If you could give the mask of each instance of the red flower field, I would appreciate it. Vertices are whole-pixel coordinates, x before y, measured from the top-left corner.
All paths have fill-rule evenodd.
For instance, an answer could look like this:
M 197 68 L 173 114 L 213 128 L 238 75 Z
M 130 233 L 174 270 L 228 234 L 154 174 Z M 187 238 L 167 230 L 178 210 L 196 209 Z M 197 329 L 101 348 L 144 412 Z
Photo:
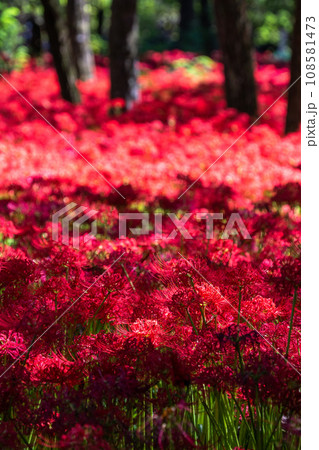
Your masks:
M 140 101 L 131 112 L 111 117 L 108 96 L 107 61 L 101 61 L 94 80 L 79 84 L 84 103 L 75 107 L 60 99 L 54 68 L 30 65 L 21 72 L 13 72 L 1 80 L 0 159 L 2 174 L 0 189 L 0 386 L 1 448 L 175 449 L 198 448 L 225 449 L 299 449 L 300 443 L 300 132 L 283 137 L 286 97 L 278 98 L 289 85 L 289 69 L 262 64 L 256 68 L 260 114 L 271 107 L 248 131 L 250 117 L 225 108 L 222 65 L 176 51 L 148 55 L 140 65 Z M 52 215 L 72 202 L 96 211 L 97 233 L 89 239 L 90 222 L 81 226 L 80 249 L 62 244 L 62 225 L 58 241 L 52 240 Z M 148 235 L 119 237 L 119 213 L 150 213 L 150 230 Z M 245 239 L 233 230 L 225 240 L 221 237 L 231 213 L 239 213 L 252 239 Z M 214 239 L 206 239 L 205 221 L 196 219 L 196 213 L 223 213 L 223 220 L 214 222 Z M 193 214 L 185 226 L 193 239 L 185 239 L 166 214 Z M 163 213 L 163 239 L 158 239 L 153 221 L 154 213 Z M 167 238 L 176 229 L 175 237 Z

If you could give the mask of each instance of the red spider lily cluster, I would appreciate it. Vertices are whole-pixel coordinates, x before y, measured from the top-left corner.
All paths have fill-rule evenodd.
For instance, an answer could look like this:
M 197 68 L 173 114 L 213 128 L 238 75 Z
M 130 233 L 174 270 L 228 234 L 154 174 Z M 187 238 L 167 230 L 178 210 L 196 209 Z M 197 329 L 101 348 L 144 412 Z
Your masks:
M 30 66 L 5 78 L 36 108 L 37 112 L 8 84 L 2 80 L 0 96 L 5 111 L 0 118 L 0 158 L 2 170 L 0 189 L 0 395 L 1 448 L 78 448 L 103 449 L 126 448 L 215 448 L 211 430 L 204 440 L 201 429 L 195 422 L 201 414 L 194 406 L 200 398 L 209 423 L 212 415 L 207 398 L 210 392 L 238 402 L 238 424 L 253 424 L 260 405 L 270 405 L 280 411 L 283 444 L 288 448 L 298 431 L 300 397 L 300 133 L 282 136 L 287 99 L 282 98 L 244 135 L 250 122 L 247 116 L 225 108 L 222 68 L 218 62 L 209 70 L 200 64 L 187 65 L 194 55 L 173 52 L 149 55 L 140 66 L 141 99 L 131 112 L 110 117 L 107 112 L 121 104 L 106 101 L 109 85 L 105 64 L 97 67 L 95 80 L 80 84 L 84 104 L 74 107 L 61 100 L 54 70 L 50 67 Z M 155 212 L 194 213 L 185 226 L 194 238 L 186 241 L 179 232 L 173 240 L 157 239 L 154 229 L 146 236 L 118 239 L 119 212 Z M 88 241 L 83 239 L 79 250 L 52 240 L 52 214 L 72 202 L 97 210 L 97 235 Z M 289 69 L 262 65 L 255 69 L 261 113 L 288 87 Z M 240 213 L 252 240 L 234 233 L 227 239 L 218 239 L 231 213 Z M 198 212 L 223 212 L 225 221 L 216 222 L 214 239 L 206 240 L 205 223 L 194 218 Z M 261 448 L 253 440 L 242 444 L 240 434 L 237 448 Z M 230 146 L 229 150 L 187 191 L 188 187 Z M 163 229 L 168 235 L 175 226 L 164 219 Z M 82 238 L 91 231 L 89 225 L 82 230 Z M 277 430 L 268 443 L 273 446 Z M 56 130 L 47 125 L 40 112 Z M 174 64 L 182 57 L 186 63 Z

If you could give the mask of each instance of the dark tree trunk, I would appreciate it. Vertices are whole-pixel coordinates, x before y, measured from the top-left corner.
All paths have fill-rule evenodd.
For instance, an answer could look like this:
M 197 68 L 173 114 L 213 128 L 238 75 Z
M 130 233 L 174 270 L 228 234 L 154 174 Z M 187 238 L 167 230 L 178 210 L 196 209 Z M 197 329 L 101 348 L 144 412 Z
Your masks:
M 208 0 L 200 0 L 201 8 L 200 13 L 201 25 L 205 28 L 209 28 L 211 25 L 211 20 L 209 12 L 209 7 Z
M 301 73 L 301 0 L 296 0 L 295 17 L 295 21 L 292 39 L 292 48 L 291 67 L 290 84 L 297 80 Z M 299 79 L 290 89 L 288 92 L 288 101 L 286 122 L 285 133 L 293 132 L 298 130 L 301 120 L 301 80 Z
M 191 34 L 194 20 L 194 9 L 193 0 L 180 0 L 180 24 L 179 22 L 180 30 L 180 36 L 179 38 L 181 42 L 187 44 L 191 37 L 190 34 Z
M 90 18 L 85 9 L 86 5 L 86 0 L 68 0 L 67 7 L 67 14 L 73 60 L 76 70 L 78 78 L 84 81 L 93 77 L 94 69 L 94 63 L 93 56 L 90 45 Z
M 200 10 L 200 19 L 203 36 L 203 41 L 206 54 L 210 54 L 213 48 L 213 42 L 211 30 L 211 17 L 208 0 L 200 0 L 201 9 Z
M 31 52 L 31 56 L 36 57 L 40 55 L 42 50 L 41 29 L 40 25 L 39 24 L 35 18 L 34 21 L 32 25 L 32 37 L 30 43 Z
M 103 37 L 103 33 L 104 15 L 104 10 L 102 9 L 98 9 L 97 14 L 97 32 L 99 36 Z
M 225 88 L 228 107 L 232 107 L 242 112 L 245 112 L 252 116 L 257 114 L 256 90 L 253 71 L 252 44 L 250 25 L 246 16 L 246 9 L 245 0 L 215 0 L 215 4 L 216 20 L 220 45 L 223 55 L 225 79 Z
M 138 31 L 137 8 L 137 0 L 113 0 L 111 10 L 112 11 L 109 41 L 110 55 L 111 94 L 111 99 L 119 98 L 123 99 L 125 103 L 124 110 L 129 110 L 137 99 L 138 95 L 137 76 L 137 69 L 136 65 L 138 46 Z
M 62 97 L 66 100 L 72 103 L 80 103 L 80 95 L 75 83 L 76 79 L 75 72 L 70 56 L 71 56 L 67 28 L 60 10 L 59 0 L 41 0 L 44 8 L 44 17 L 46 28 L 48 34 L 51 52 L 53 56 L 55 66 L 60 84 Z
M 41 53 L 42 49 L 41 32 L 41 28 L 39 22 L 39 18 L 32 13 L 26 14 L 21 14 L 19 18 L 20 20 L 25 26 L 28 31 L 27 36 L 25 39 L 25 43 L 29 49 L 31 57 L 38 57 Z

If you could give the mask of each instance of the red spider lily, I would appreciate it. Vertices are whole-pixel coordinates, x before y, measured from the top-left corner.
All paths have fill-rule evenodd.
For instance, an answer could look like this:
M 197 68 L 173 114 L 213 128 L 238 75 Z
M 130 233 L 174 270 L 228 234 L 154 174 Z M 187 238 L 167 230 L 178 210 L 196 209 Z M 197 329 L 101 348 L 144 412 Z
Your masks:
M 14 359 L 15 359 L 22 353 L 26 350 L 26 346 L 23 337 L 20 333 L 16 333 L 10 330 L 9 332 L 5 333 L 0 333 L 0 356 L 9 355 Z
M 148 54 L 142 63 L 141 100 L 131 111 L 116 115 L 124 106 L 119 100 L 104 101 L 109 85 L 104 68 L 98 65 L 94 83 L 80 83 L 83 105 L 71 106 L 59 98 L 58 82 L 51 66 L 30 68 L 7 75 L 9 81 L 50 121 L 87 160 L 89 164 L 2 81 L 1 99 L 7 110 L 0 119 L 0 156 L 3 172 L 0 184 L 0 387 L 0 445 L 5 448 L 40 446 L 56 448 L 222 448 L 222 434 L 213 443 L 211 434 L 218 430 L 216 391 L 239 403 L 232 414 L 236 420 L 236 438 L 241 439 L 241 428 L 257 420 L 256 407 L 285 412 L 286 421 L 276 416 L 280 436 L 297 436 L 300 393 L 300 132 L 281 137 L 286 100 L 283 96 L 247 133 L 250 118 L 224 106 L 222 65 L 217 61 L 209 71 L 200 67 L 191 77 L 186 67 L 176 67 L 176 61 L 182 57 L 186 65 L 192 63 L 195 55 L 177 51 Z M 52 240 L 52 214 L 73 202 L 97 211 L 97 232 L 93 240 L 83 242 L 91 224 L 81 229 L 79 250 L 63 245 L 60 224 L 58 241 Z M 179 217 L 192 213 L 185 226 L 194 239 L 187 240 L 179 233 L 172 239 L 159 240 L 152 221 L 148 235 L 119 238 L 119 212 L 163 212 L 163 235 L 167 237 L 175 227 L 165 214 L 171 211 Z M 257 64 L 256 74 L 261 112 L 271 105 L 287 87 L 289 69 Z M 206 240 L 205 221 L 196 219 L 196 213 L 222 212 L 226 222 L 233 212 L 239 212 L 252 238 L 248 240 L 234 234 L 227 239 L 219 239 L 226 223 L 217 220 L 213 239 Z M 223 447 L 253 448 L 246 433 L 241 441 Z M 185 190 L 231 145 L 227 153 L 184 194 Z M 107 179 L 126 199 L 122 199 L 103 178 Z M 213 402 L 204 412 L 203 399 Z M 265 430 L 268 423 L 257 424 L 255 428 Z

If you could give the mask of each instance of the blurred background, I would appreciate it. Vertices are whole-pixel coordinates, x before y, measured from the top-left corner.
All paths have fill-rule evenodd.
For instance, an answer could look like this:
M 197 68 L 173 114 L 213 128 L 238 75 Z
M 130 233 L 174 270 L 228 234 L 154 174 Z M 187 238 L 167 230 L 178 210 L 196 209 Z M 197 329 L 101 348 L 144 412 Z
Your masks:
M 137 11 L 139 22 L 139 53 L 142 54 L 150 50 L 160 51 L 178 48 L 188 51 L 192 51 L 208 55 L 219 47 L 213 1 L 209 0 L 139 0 L 137 4 Z M 0 0 L 0 46 L 1 52 L 0 67 L 3 71 L 22 66 L 29 56 L 40 56 L 42 52 L 49 49 L 49 44 L 43 16 L 43 3 L 39 0 Z M 291 0 L 247 0 L 247 14 L 252 26 L 252 36 L 254 47 L 262 53 L 271 53 L 276 60 L 289 61 L 291 51 L 289 36 L 293 28 L 295 1 Z M 108 53 L 109 45 L 109 34 L 111 15 L 111 0 L 83 0 L 76 2 L 78 7 L 84 7 L 88 17 L 91 32 L 90 41 L 93 52 L 98 55 Z M 67 0 L 60 0 L 61 9 L 67 5 Z
M 291 81 L 295 82 L 300 74 L 300 1 L 290 0 L 94 0 L 0 0 L 0 71 L 5 72 L 22 69 L 32 58 L 33 64 L 42 65 L 47 54 L 51 52 L 59 81 L 62 97 L 72 103 L 80 103 L 80 97 L 75 80 L 85 81 L 93 77 L 95 64 L 110 65 L 110 98 L 118 101 L 109 113 L 120 113 L 131 109 L 138 98 L 138 60 L 146 60 L 151 53 L 177 49 L 186 52 L 193 52 L 192 57 L 186 60 L 181 56 L 179 64 L 189 64 L 193 57 L 201 57 L 202 63 L 208 67 L 215 60 L 224 62 L 225 92 L 228 106 L 255 117 L 258 111 L 253 71 L 255 63 L 265 64 L 288 65 L 291 60 Z M 300 82 L 289 93 L 286 132 L 298 130 L 300 121 Z M 101 57 L 110 57 L 102 62 Z

